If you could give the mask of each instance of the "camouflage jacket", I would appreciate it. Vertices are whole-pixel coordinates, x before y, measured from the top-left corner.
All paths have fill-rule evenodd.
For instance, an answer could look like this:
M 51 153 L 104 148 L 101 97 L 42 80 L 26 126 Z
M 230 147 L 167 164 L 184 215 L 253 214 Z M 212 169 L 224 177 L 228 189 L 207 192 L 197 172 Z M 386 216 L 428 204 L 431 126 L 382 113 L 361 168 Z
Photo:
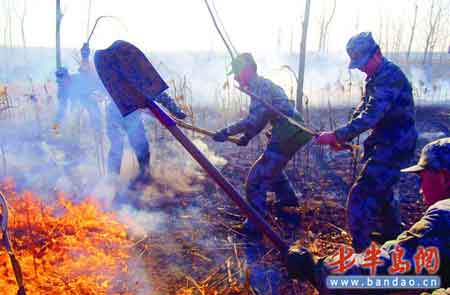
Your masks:
M 284 136 L 286 136 L 280 128 L 275 128 L 287 122 L 287 120 L 279 117 L 268 109 L 257 99 L 251 97 L 249 109 L 249 113 L 247 117 L 227 127 L 228 133 L 232 135 L 243 133 L 249 137 L 252 138 L 258 134 L 270 122 L 272 126 L 272 142 L 278 142 Z M 299 113 L 295 110 L 294 105 L 288 98 L 282 88 L 271 81 L 261 76 L 258 76 L 250 82 L 248 88 L 251 92 L 260 97 L 288 116 L 296 119 L 301 120 Z
M 371 133 L 364 143 L 366 158 L 371 157 L 386 163 L 395 163 L 403 166 L 410 158 L 414 149 L 417 137 L 417 132 L 415 128 L 415 117 L 414 104 L 411 85 L 404 74 L 399 67 L 388 60 L 384 58 L 380 67 L 374 74 L 366 80 L 365 95 L 355 111 L 350 122 L 334 131 L 339 141 L 348 141 L 366 131 L 372 129 Z
M 389 269 L 393 264 L 393 258 L 395 254 L 399 250 L 398 245 L 404 250 L 402 261 L 408 261 L 410 265 L 410 270 L 404 274 L 415 275 L 415 258 L 421 245 L 423 248 L 434 247 L 438 249 L 440 263 L 437 274 L 441 277 L 441 287 L 450 287 L 450 197 L 436 203 L 428 208 L 423 217 L 408 230 L 399 235 L 396 240 L 392 240 L 385 243 L 381 248 L 380 258 L 384 264 L 377 267 L 377 275 L 388 275 Z M 332 267 L 328 266 L 338 257 L 327 257 L 319 263 L 315 271 L 315 285 L 323 294 L 334 293 L 326 289 L 326 277 L 332 273 Z M 369 269 L 363 266 L 365 253 L 353 254 L 352 260 L 355 259 L 355 264 L 345 272 L 345 275 L 369 275 Z M 427 269 L 423 268 L 420 273 L 427 274 Z

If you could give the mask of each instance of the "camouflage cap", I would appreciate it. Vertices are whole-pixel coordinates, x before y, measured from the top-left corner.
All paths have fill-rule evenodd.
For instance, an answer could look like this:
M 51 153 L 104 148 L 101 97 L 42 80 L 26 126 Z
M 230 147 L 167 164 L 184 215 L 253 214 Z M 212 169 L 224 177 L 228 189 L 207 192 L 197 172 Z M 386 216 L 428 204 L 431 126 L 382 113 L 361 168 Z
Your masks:
M 245 67 L 250 66 L 254 66 L 257 70 L 257 66 L 255 61 L 253 57 L 250 53 L 244 53 L 237 55 L 232 61 L 231 65 L 231 69 L 228 73 L 228 75 L 234 74 L 236 75 L 240 73 Z
M 379 48 L 378 44 L 374 40 L 371 32 L 361 32 L 350 39 L 347 44 L 346 47 L 347 52 L 351 60 L 349 66 L 350 69 L 359 68 L 365 65 L 373 55 Z
M 450 137 L 446 137 L 432 142 L 426 145 L 422 150 L 420 158 L 417 164 L 413 166 L 400 170 L 403 172 L 417 173 L 425 169 L 438 170 L 446 169 L 450 171 Z

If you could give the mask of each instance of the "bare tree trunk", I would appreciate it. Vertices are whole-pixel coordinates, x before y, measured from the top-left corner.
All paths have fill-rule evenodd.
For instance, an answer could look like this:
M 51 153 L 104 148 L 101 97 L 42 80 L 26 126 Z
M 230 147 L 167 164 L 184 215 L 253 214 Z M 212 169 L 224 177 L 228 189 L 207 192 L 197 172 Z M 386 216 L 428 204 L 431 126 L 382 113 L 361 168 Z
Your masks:
M 320 25 L 319 44 L 318 51 L 320 52 L 324 52 L 327 46 L 327 39 L 329 26 L 333 19 L 335 14 L 336 6 L 336 0 L 334 0 L 333 8 L 330 16 L 326 22 L 325 19 L 325 7 L 323 11 L 320 23 Z
M 323 37 L 324 39 L 322 43 L 323 49 L 327 48 L 328 34 L 328 32 L 329 26 L 333 19 L 335 14 L 336 8 L 336 0 L 334 0 L 333 5 L 333 9 L 331 14 L 328 20 L 325 25 L 324 29 L 324 33 Z
M 297 86 L 297 93 L 296 102 L 297 110 L 301 113 L 303 113 L 303 93 L 304 75 L 305 65 L 306 49 L 307 33 L 309 21 L 310 10 L 310 6 L 311 0 L 306 0 L 305 10 L 303 23 L 302 28 L 302 37 L 300 46 L 299 59 L 298 81 Z
M 424 52 L 423 59 L 423 64 L 425 64 L 428 62 L 426 61 L 431 62 L 430 58 L 432 58 L 432 52 L 436 43 L 437 39 L 437 37 L 441 22 L 441 18 L 443 7 L 442 9 L 442 4 L 441 2 L 439 6 L 436 14 L 435 17 L 433 13 L 435 5 L 435 0 L 432 0 L 430 9 L 429 22 L 429 29 L 427 33 L 427 35 Z
M 27 8 L 27 0 L 23 0 L 23 9 L 22 14 L 20 20 L 21 28 L 22 46 L 23 44 L 24 56 L 25 62 L 28 63 L 27 52 L 26 54 L 27 48 L 26 42 L 25 27 L 25 20 Z
M 324 33 L 325 17 L 325 5 L 322 10 L 322 12 L 320 20 L 320 26 L 319 37 L 318 52 L 321 52 L 322 50 L 322 44 L 324 37 L 323 38 Z
M 59 69 L 61 68 L 61 48 L 60 35 L 61 19 L 62 21 L 61 5 L 60 0 L 56 0 L 56 34 L 55 38 L 56 42 L 56 68 Z
M 10 72 L 12 67 L 10 62 L 11 60 L 13 43 L 12 40 L 12 19 L 11 12 L 12 14 L 11 4 L 9 0 L 6 0 L 4 3 L 5 18 L 4 37 L 4 44 L 5 56 L 6 56 L 5 60 L 5 64 L 1 67 L 5 69 L 5 80 L 4 78 L 5 83 L 9 83 Z
M 442 6 L 440 6 L 437 13 L 434 24 L 434 32 L 433 37 L 430 44 L 429 59 L 429 63 L 432 63 L 433 61 L 434 52 L 439 40 L 439 37 L 444 33 L 441 29 L 442 21 L 441 23 L 443 12 L 442 14 L 443 10 Z
M 433 32 L 432 19 L 434 4 L 434 0 L 432 0 L 430 10 L 429 22 L 430 26 L 429 31 L 428 31 L 424 50 L 422 63 L 425 64 L 427 59 L 429 48 L 430 43 Z
M 393 52 L 399 60 L 400 58 L 400 48 L 403 40 L 402 36 L 403 30 L 403 24 L 399 23 L 398 24 L 397 28 L 396 26 L 396 31 L 393 37 Z
M 88 7 L 88 17 L 87 21 L 86 36 L 86 40 L 89 36 L 90 32 L 90 26 L 91 12 L 92 4 L 92 0 L 89 0 Z
M 414 37 L 417 20 L 418 5 L 419 4 L 415 3 L 414 17 L 412 26 L 411 31 L 411 33 L 408 45 L 407 53 L 406 58 L 406 62 L 409 63 L 409 60 L 411 52 L 412 45 Z
M 9 45 L 11 50 L 12 50 L 13 44 L 13 34 L 12 27 L 13 29 L 12 20 L 11 11 L 12 9 L 10 5 L 12 4 L 8 1 L 7 0 L 8 4 L 8 26 L 9 28 L 8 33 Z

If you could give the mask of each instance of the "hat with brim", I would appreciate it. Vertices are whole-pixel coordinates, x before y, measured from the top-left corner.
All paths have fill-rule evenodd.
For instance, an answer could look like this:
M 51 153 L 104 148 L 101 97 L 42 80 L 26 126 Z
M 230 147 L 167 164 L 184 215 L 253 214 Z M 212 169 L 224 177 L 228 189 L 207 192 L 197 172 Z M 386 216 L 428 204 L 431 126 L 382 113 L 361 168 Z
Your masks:
M 362 32 L 352 37 L 347 43 L 346 49 L 349 56 L 351 60 L 348 67 L 351 69 L 360 68 L 367 64 L 370 59 L 379 48 L 378 44 L 375 41 L 372 36 L 371 32 Z
M 428 167 L 429 161 L 428 157 L 429 157 L 428 153 L 428 149 L 424 148 L 421 153 L 420 157 L 418 161 L 415 165 L 402 169 L 401 172 L 408 173 L 417 173 L 424 170 Z
M 436 171 L 444 169 L 450 171 L 450 137 L 446 138 L 442 138 L 434 141 L 426 145 L 422 150 L 418 163 L 415 165 L 401 170 L 402 172 L 413 173 L 417 173 L 426 169 L 432 170 Z
M 256 70 L 257 66 L 256 63 L 253 57 L 250 53 L 242 53 L 237 56 L 232 60 L 231 64 L 231 68 L 228 72 L 227 75 L 232 75 L 230 74 L 238 75 L 243 70 L 247 67 L 250 66 L 254 67 Z
M 406 173 L 417 173 L 422 171 L 426 168 L 418 164 L 417 164 L 403 169 L 402 168 L 401 172 Z
M 368 53 L 361 57 L 353 59 L 353 57 L 351 60 L 348 67 L 349 69 L 353 69 L 360 68 L 367 64 L 368 60 L 369 61 L 373 54 L 372 53 Z

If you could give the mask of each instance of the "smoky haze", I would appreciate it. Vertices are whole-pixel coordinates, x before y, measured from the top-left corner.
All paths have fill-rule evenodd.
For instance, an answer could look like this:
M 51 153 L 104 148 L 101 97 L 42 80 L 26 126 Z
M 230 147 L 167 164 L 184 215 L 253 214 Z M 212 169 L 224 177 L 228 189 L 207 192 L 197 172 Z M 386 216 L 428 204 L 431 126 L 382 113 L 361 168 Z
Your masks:
M 189 230 L 195 227 L 206 231 L 210 221 L 201 220 L 201 202 L 185 208 L 179 208 L 170 214 L 162 209 L 161 204 L 167 204 L 184 194 L 201 200 L 215 198 L 216 190 L 207 187 L 207 177 L 186 151 L 148 114 L 141 113 L 151 147 L 151 167 L 155 183 L 138 193 L 128 193 L 127 186 L 138 170 L 138 164 L 130 146 L 126 144 L 120 175 L 106 175 L 105 161 L 110 144 L 105 131 L 105 108 L 110 99 L 103 97 L 99 102 L 102 127 L 99 142 L 88 114 L 77 106 L 71 105 L 57 135 L 52 129 L 58 102 L 56 95 L 54 33 L 54 1 L 2 0 L 0 8 L 0 92 L 1 103 L 7 97 L 11 105 L 0 105 L 0 175 L 15 177 L 19 190 L 32 189 L 51 202 L 55 192 L 63 191 L 75 201 L 82 201 L 86 196 L 93 195 L 108 209 L 115 210 L 122 221 L 129 226 L 131 236 L 169 235 L 166 242 L 178 251 L 179 243 L 169 234 L 174 227 Z M 249 99 L 235 90 L 233 78 L 227 75 L 230 60 L 201 1 L 124 1 L 94 0 L 91 12 L 86 14 L 88 1 L 62 0 L 64 15 L 62 26 L 62 63 L 72 74 L 77 72 L 80 60 L 79 51 L 95 18 L 101 15 L 114 15 L 116 19 L 100 23 L 91 43 L 92 51 L 105 48 L 118 38 L 135 43 L 145 53 L 170 86 L 169 93 L 192 112 L 191 123 L 214 131 L 246 115 Z M 413 86 L 416 103 L 449 103 L 450 87 L 449 21 L 450 0 L 432 1 L 437 5 L 432 8 L 428 1 L 359 1 L 355 0 L 337 1 L 321 0 L 313 2 L 307 48 L 304 91 L 309 108 L 349 108 L 358 102 L 362 94 L 365 75 L 357 71 L 348 71 L 347 66 L 349 61 L 344 49 L 349 37 L 359 31 L 372 31 L 382 50 L 405 70 Z M 300 33 L 304 2 L 295 0 L 271 1 L 250 1 L 226 0 L 214 3 L 238 50 L 252 52 L 258 65 L 258 72 L 283 87 L 289 98 L 295 100 Z M 218 151 L 207 139 L 195 137 L 194 143 L 219 168 L 228 163 L 222 156 L 226 148 Z M 439 7 L 443 16 L 429 44 L 424 44 L 430 31 L 428 17 L 435 18 Z M 410 48 L 408 43 L 412 32 L 415 2 L 419 8 L 416 33 Z M 183 225 L 173 221 L 184 216 L 195 216 Z M 219 247 L 215 241 L 203 241 L 205 248 Z M 430 50 L 431 54 L 424 55 L 425 47 L 434 44 Z M 143 294 L 149 294 L 152 285 L 150 281 Z M 125 194 L 125 200 L 117 200 L 116 196 Z M 139 202 L 141 209 L 128 203 Z M 328 32 L 323 26 L 329 21 Z M 225 259 L 217 254 L 216 261 Z M 333 17 L 333 2 L 337 9 Z M 408 47 L 411 51 L 406 62 Z M 21 14 L 24 21 L 21 27 Z

